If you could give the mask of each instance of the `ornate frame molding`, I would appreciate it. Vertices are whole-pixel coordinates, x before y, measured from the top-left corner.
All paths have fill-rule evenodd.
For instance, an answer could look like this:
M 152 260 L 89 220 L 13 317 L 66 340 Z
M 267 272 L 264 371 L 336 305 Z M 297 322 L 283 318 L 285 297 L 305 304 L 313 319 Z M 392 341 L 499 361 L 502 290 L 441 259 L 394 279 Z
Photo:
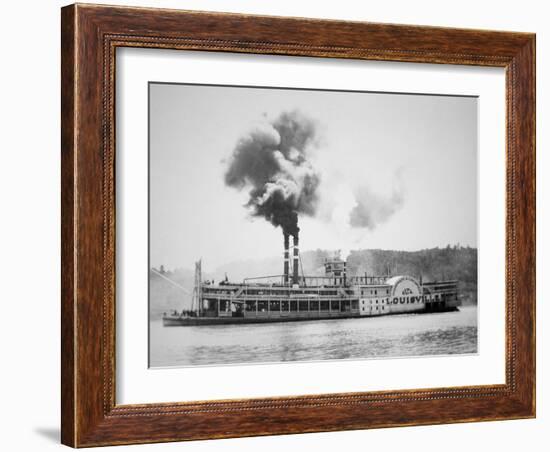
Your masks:
M 62 442 L 74 447 L 276 434 L 533 417 L 535 413 L 535 36 L 531 34 L 285 18 L 76 4 L 62 9 L 62 432 Z M 308 56 L 505 67 L 506 71 L 507 138 L 506 147 L 506 384 L 499 385 L 305 396 L 121 406 L 115 403 L 115 143 L 115 68 L 117 47 L 139 47 Z

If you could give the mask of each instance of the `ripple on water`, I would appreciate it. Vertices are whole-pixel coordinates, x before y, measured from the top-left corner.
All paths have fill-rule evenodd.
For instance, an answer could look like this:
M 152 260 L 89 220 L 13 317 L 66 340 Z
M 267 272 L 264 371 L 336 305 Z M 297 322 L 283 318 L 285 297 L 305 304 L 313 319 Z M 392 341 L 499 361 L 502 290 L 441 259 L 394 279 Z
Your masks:
M 458 312 L 389 316 L 375 318 L 328 320 L 264 324 L 203 326 L 199 327 L 163 327 L 161 321 L 152 321 L 150 327 L 150 367 L 281 362 L 338 359 L 389 358 L 434 355 L 466 354 L 477 353 L 477 308 L 465 307 Z

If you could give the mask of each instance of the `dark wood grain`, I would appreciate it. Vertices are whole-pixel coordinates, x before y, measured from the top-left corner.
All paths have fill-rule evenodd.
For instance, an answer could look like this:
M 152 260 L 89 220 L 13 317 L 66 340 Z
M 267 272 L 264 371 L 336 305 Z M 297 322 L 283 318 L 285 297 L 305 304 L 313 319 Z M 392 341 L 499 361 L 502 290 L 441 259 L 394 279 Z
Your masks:
M 62 404 L 62 443 L 75 447 L 355 429 L 534 417 L 535 413 L 535 38 L 532 34 L 288 18 L 85 5 L 72 5 L 62 9 Z M 505 67 L 506 73 L 507 136 L 506 149 L 507 178 L 506 185 L 506 383 L 502 385 L 217 401 L 120 406 L 115 404 L 115 192 L 114 87 L 115 49 L 124 46 L 288 55 Z
M 74 427 L 75 417 L 75 404 L 76 388 L 74 384 L 75 367 L 74 356 L 74 342 L 75 338 L 74 317 L 76 310 L 72 305 L 75 301 L 73 276 L 75 243 L 74 238 L 74 159 L 75 155 L 74 134 L 75 124 L 74 117 L 75 113 L 74 102 L 75 61 L 74 56 L 75 43 L 74 36 L 74 8 L 63 8 L 62 12 L 61 45 L 61 69 L 62 73 L 61 90 L 62 94 L 61 103 L 62 114 L 61 119 L 62 128 L 61 133 L 61 225 L 61 255 L 62 259 L 61 278 L 61 300 L 62 304 L 61 315 L 61 345 L 61 388 L 62 392 L 61 409 L 63 417 L 61 439 L 64 444 L 76 444 Z

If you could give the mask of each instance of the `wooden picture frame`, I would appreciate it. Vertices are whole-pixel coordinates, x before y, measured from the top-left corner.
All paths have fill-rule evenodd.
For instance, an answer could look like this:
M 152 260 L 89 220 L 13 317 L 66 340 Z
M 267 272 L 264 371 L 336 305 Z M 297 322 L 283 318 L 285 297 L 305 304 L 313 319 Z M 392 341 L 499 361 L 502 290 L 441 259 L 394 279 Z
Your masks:
M 62 8 L 62 251 L 62 337 L 61 360 L 62 410 L 62 443 L 76 447 L 189 440 L 493 420 L 528 418 L 535 417 L 535 34 L 258 16 L 75 4 Z M 506 71 L 506 384 L 499 385 L 317 395 L 307 396 L 118 406 L 115 402 L 115 134 L 115 50 L 120 46 L 338 58 L 503 67 Z

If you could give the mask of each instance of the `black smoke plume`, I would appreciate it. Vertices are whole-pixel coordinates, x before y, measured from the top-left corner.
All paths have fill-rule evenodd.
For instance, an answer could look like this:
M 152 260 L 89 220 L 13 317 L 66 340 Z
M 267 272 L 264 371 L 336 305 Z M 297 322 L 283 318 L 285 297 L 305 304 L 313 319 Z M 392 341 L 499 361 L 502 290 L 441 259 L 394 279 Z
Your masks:
M 276 227 L 280 226 L 285 233 L 295 236 L 299 233 L 298 214 L 314 216 L 318 200 L 318 189 L 320 178 L 308 159 L 308 152 L 315 143 L 316 135 L 315 123 L 296 111 L 283 113 L 271 122 L 257 128 L 239 140 L 229 160 L 225 176 L 225 184 L 239 190 L 248 189 L 249 197 L 246 206 L 253 216 L 263 217 Z

